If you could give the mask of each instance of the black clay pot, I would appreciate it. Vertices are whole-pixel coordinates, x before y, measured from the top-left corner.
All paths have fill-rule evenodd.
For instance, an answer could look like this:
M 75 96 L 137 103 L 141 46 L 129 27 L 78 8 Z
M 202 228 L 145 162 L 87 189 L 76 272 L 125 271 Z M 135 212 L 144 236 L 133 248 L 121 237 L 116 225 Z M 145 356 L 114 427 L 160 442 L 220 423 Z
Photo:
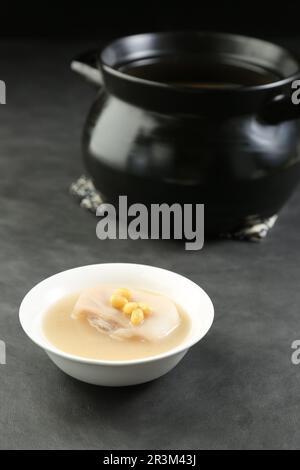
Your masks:
M 102 51 L 93 51 L 82 55 L 72 62 L 72 68 L 98 85 L 99 91 L 90 112 L 84 129 L 83 146 L 85 164 L 104 200 L 117 204 L 119 195 L 128 195 L 128 203 L 205 203 L 206 233 L 215 234 L 237 228 L 251 217 L 268 217 L 277 213 L 290 196 L 300 177 L 299 150 L 299 127 L 300 107 L 291 102 L 292 84 L 300 75 L 298 61 L 282 48 L 261 40 L 232 35 L 209 33 L 156 33 L 127 37 L 114 41 Z

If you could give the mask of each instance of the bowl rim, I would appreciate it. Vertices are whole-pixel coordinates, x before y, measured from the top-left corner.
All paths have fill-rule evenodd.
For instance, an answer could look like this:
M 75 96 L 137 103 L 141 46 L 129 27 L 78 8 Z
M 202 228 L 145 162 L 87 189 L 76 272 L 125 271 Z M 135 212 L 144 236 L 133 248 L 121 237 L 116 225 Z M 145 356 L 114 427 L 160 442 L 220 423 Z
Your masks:
M 111 367 L 118 366 L 128 366 L 149 363 L 159 361 L 164 359 L 186 351 L 200 341 L 209 331 L 214 321 L 214 306 L 212 300 L 203 288 L 188 278 L 176 272 L 161 268 L 156 266 L 136 263 L 122 263 L 115 262 L 111 263 L 98 263 L 80 266 L 58 272 L 44 279 L 36 284 L 27 292 L 22 301 L 19 308 L 19 319 L 22 329 L 31 341 L 43 349 L 48 353 L 53 354 L 67 360 L 79 363 Z M 88 358 L 65 352 L 54 346 L 46 344 L 41 340 L 36 339 L 24 325 L 25 308 L 33 292 L 51 279 L 63 274 L 82 270 L 83 268 L 87 269 L 92 267 L 109 266 L 134 266 L 149 269 L 149 268 L 165 272 L 176 276 L 196 287 L 201 293 L 208 303 L 210 314 L 209 325 L 198 336 L 194 336 L 188 341 L 184 340 L 179 345 L 159 354 L 142 358 L 126 360 L 107 360 Z M 40 315 L 46 314 L 43 311 Z

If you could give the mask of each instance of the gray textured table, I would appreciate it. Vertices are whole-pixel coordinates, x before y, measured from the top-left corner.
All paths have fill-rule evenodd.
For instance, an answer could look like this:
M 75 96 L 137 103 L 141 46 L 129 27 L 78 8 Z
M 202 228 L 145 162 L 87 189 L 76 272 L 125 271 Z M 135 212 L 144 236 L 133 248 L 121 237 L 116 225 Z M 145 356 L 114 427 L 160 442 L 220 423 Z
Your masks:
M 78 207 L 68 194 L 68 186 L 81 172 L 79 136 L 94 91 L 69 72 L 68 65 L 70 57 L 85 46 L 78 44 L 23 43 L 19 42 L 0 42 L 0 78 L 7 81 L 7 106 L 0 106 L 0 181 L 1 203 L 0 230 L 1 236 L 0 259 L 0 337 L 7 344 L 7 365 L 0 365 L 0 448 L 69 449 L 188 448 L 297 448 L 300 444 L 300 367 L 291 364 L 291 342 L 300 337 L 300 293 L 299 284 L 300 262 L 300 189 L 293 197 L 267 240 L 260 244 L 224 241 L 207 244 L 199 253 L 186 252 L 173 243 L 153 241 L 98 241 L 95 235 L 96 219 Z M 208 336 L 190 352 L 176 369 L 161 379 L 149 384 L 125 389 L 103 389 L 77 382 L 60 372 L 39 348 L 35 347 L 24 335 L 18 323 L 18 306 L 25 292 L 43 278 L 61 270 L 80 265 L 111 261 L 138 262 L 156 265 L 182 273 L 204 287 L 213 299 L 216 312 L 215 322 Z

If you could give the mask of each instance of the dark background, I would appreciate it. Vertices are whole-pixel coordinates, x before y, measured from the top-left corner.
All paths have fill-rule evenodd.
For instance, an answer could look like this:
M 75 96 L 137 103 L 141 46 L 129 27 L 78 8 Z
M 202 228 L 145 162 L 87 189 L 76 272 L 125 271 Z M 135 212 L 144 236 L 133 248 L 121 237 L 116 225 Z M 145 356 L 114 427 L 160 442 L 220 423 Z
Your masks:
M 0 368 L 0 449 L 232 449 L 300 449 L 300 369 L 291 363 L 291 342 L 299 338 L 300 190 L 295 193 L 266 240 L 259 244 L 223 241 L 209 244 L 195 255 L 178 249 L 177 244 L 168 244 L 158 241 L 108 240 L 102 243 L 95 236 L 96 219 L 78 207 L 69 194 L 69 185 L 83 173 L 80 142 L 84 121 L 95 94 L 95 89 L 69 70 L 70 59 L 78 53 L 116 36 L 156 30 L 217 30 L 246 34 L 274 40 L 300 53 L 300 1 L 284 1 L 279 4 L 248 1 L 181 2 L 181 7 L 142 1 L 135 8 L 126 1 L 120 7 L 112 0 L 108 6 L 102 2 L 18 2 L 9 0 L 0 3 L 0 78 L 7 83 L 7 104 L 0 107 L 0 339 L 7 343 L 7 365 Z M 80 383 L 61 373 L 38 348 L 25 337 L 18 322 L 18 307 L 25 293 L 43 278 L 74 266 L 113 261 L 152 264 L 181 273 L 203 287 L 213 299 L 216 315 L 212 330 L 170 374 L 150 384 L 126 389 L 105 389 Z
M 110 8 L 100 2 L 64 3 L 41 1 L 35 5 L 29 2 L 2 1 L 0 5 L 0 78 L 7 83 L 7 104 L 0 107 L 0 337 L 7 345 L 7 365 L 0 368 L 0 449 L 291 449 L 300 449 L 300 367 L 291 363 L 291 342 L 300 338 L 299 310 L 300 302 L 299 277 L 300 187 L 285 207 L 267 239 L 257 244 L 223 240 L 205 245 L 204 249 L 194 253 L 178 249 L 177 244 L 156 240 L 107 240 L 101 243 L 95 236 L 96 218 L 79 208 L 69 194 L 69 185 L 83 173 L 80 142 L 83 125 L 95 94 L 95 89 L 69 70 L 72 56 L 112 37 L 136 32 L 174 29 L 219 30 L 270 38 L 300 53 L 300 17 L 297 2 L 282 1 L 280 5 L 225 0 L 218 3 L 210 1 L 192 5 L 184 1 L 180 7 L 144 2 L 133 8 L 127 2 L 120 8 L 112 0 Z M 74 380 L 59 371 L 43 352 L 26 338 L 18 322 L 18 310 L 21 300 L 29 289 L 47 276 L 75 266 L 114 261 L 150 264 L 181 273 L 203 287 L 213 299 L 216 316 L 211 333 L 197 344 L 172 372 L 161 379 L 139 387 L 115 389 L 92 387 Z
M 295 36 L 299 34 L 300 26 L 300 2 L 296 1 L 273 2 L 253 1 L 227 1 L 218 2 L 183 2 L 177 7 L 175 2 L 171 4 L 160 2 L 140 2 L 135 5 L 128 2 L 123 2 L 120 7 L 116 2 L 110 2 L 110 6 L 102 2 L 56 2 L 44 1 L 39 3 L 27 2 L 11 2 L 1 3 L 0 16 L 0 37 L 40 37 L 59 38 L 108 37 L 139 32 L 176 29 L 217 30 L 255 35 L 263 37 L 286 36 Z

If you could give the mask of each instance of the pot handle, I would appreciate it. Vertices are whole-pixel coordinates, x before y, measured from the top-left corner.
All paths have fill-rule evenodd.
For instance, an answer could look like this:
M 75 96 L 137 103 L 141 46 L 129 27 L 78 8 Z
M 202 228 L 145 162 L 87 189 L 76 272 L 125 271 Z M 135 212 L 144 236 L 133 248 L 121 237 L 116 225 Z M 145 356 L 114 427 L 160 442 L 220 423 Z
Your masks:
M 98 86 L 103 86 L 103 79 L 102 74 L 99 67 L 99 50 L 91 50 L 93 51 L 88 51 L 80 54 L 74 58 L 71 62 L 71 69 L 75 72 L 82 76 L 91 83 Z
M 290 83 L 290 90 L 285 94 L 281 94 L 276 96 L 265 108 L 261 116 L 263 120 L 269 124 L 277 124 L 289 120 L 300 119 L 300 79 L 297 79 Z

